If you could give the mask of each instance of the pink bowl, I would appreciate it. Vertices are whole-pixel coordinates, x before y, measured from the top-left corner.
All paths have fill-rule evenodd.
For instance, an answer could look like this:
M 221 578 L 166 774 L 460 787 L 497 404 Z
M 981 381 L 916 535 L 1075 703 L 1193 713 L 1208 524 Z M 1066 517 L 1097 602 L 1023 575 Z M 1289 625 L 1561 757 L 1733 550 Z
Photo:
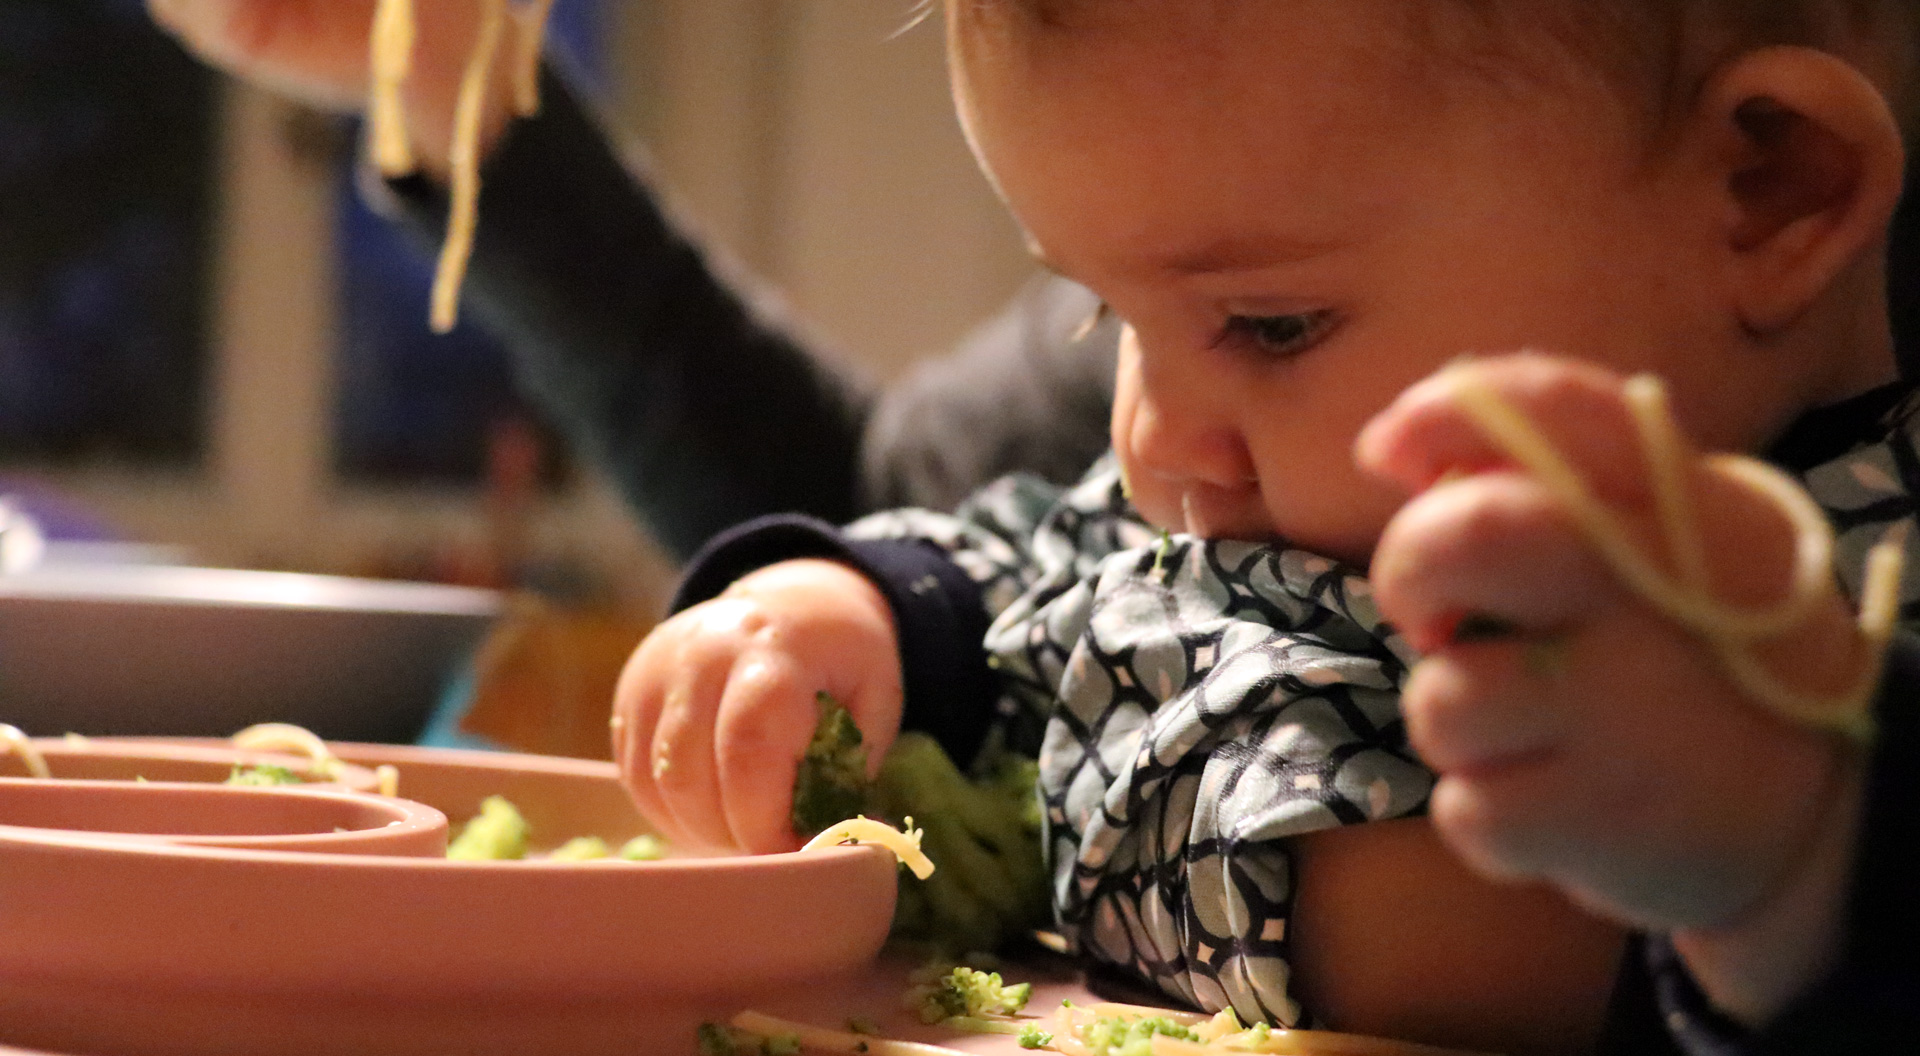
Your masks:
M 302 756 L 237 750 L 225 741 L 55 737 L 31 739 L 34 747 L 40 752 L 53 776 L 60 779 L 175 782 L 224 782 L 235 765 L 246 767 L 272 765 L 304 775 L 311 761 Z M 346 765 L 331 782 L 316 782 L 304 787 L 342 787 L 359 791 L 375 791 L 378 777 L 367 767 Z M 29 772 L 20 756 L 0 753 L 0 777 L 24 777 Z
M 240 787 L 201 783 L 93 781 L 0 778 L 0 832 L 26 839 L 62 832 L 141 842 L 240 849 L 425 856 L 444 856 L 447 838 L 446 816 L 423 804 L 318 787 Z
M 690 1051 L 691 1024 L 736 1010 L 762 994 L 818 984 L 867 967 L 883 943 L 892 912 L 897 867 L 888 853 L 867 847 L 765 857 L 627 862 L 497 862 L 232 850 L 50 834 L 23 837 L 0 833 L 0 1044 L 117 1056 L 238 1056 L 293 1047 L 318 1056 L 408 1056 L 456 1052 L 488 1056 L 585 1056 Z M 591 833 L 615 842 L 644 829 L 608 764 L 501 754 L 335 745 L 345 759 L 400 766 L 400 791 L 461 818 L 488 792 L 512 798 L 550 845 Z

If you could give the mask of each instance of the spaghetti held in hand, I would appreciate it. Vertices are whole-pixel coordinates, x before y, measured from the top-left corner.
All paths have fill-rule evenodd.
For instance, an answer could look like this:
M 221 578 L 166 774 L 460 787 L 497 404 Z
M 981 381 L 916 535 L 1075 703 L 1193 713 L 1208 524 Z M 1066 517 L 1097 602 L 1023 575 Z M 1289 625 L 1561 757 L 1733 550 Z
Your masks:
M 477 223 L 481 142 L 489 90 L 503 49 L 509 55 L 513 113 L 531 117 L 539 107 L 538 71 L 553 0 L 480 0 L 480 27 L 462 77 L 455 111 L 451 153 L 452 185 L 448 231 L 439 258 L 432 295 L 431 324 L 436 333 L 449 332 L 457 322 L 458 299 L 472 249 Z M 411 174 L 418 165 L 406 131 L 402 96 L 418 37 L 412 0 L 380 0 L 372 25 L 370 44 L 371 87 L 367 111 L 369 150 L 383 176 L 396 178 Z

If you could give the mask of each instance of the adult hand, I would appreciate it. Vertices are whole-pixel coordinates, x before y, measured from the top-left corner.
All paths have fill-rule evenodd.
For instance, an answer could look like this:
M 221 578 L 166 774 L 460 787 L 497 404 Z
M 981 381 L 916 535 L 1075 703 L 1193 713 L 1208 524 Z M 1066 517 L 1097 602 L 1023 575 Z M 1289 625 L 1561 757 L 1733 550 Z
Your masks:
M 871 776 L 898 732 L 902 705 L 902 676 L 892 612 L 878 589 L 860 573 L 833 561 L 808 559 L 770 565 L 738 580 L 724 595 L 683 611 L 656 628 L 631 658 L 615 693 L 614 750 L 623 778 L 637 805 L 670 841 L 697 848 L 769 853 L 797 848 L 791 821 L 792 792 L 798 765 L 818 719 L 816 695 L 824 690 L 846 706 L 864 736 Z
M 234 75 L 312 106 L 347 111 L 363 108 L 368 95 L 371 28 L 376 0 L 147 0 L 153 19 L 206 61 Z M 431 176 L 445 173 L 458 87 L 479 26 L 480 0 L 414 0 L 417 31 L 412 70 L 404 90 L 408 127 L 422 166 Z M 506 62 L 496 62 L 484 142 L 490 146 L 506 123 L 509 76 Z
M 1425 655 L 1407 682 L 1403 701 L 1413 745 L 1440 774 L 1431 812 L 1442 837 L 1472 866 L 1495 877 L 1544 877 L 1589 906 L 1636 926 L 1670 930 L 1711 995 L 1731 1012 L 1757 1022 L 1819 974 L 1836 938 L 1860 793 L 1856 750 L 1751 703 L 1730 681 L 1713 649 L 1624 586 L 1548 490 L 1488 441 L 1460 403 L 1459 373 L 1445 372 L 1409 390 L 1364 431 L 1356 451 L 1362 465 L 1416 494 L 1388 526 L 1375 553 L 1371 577 L 1382 610 Z M 1660 566 L 1671 568 L 1654 494 L 1619 378 L 1592 365 L 1528 354 L 1476 362 L 1464 368 L 1536 423 Z M 1761 606 L 1785 595 L 1796 536 L 1772 502 L 1714 472 L 1693 452 L 1681 454 L 1708 559 L 1709 593 L 1734 605 Z M 1768 669 L 1799 690 L 1837 693 L 1858 677 L 1869 657 L 1845 604 L 1835 597 L 1792 631 L 1762 644 L 1757 654 Z

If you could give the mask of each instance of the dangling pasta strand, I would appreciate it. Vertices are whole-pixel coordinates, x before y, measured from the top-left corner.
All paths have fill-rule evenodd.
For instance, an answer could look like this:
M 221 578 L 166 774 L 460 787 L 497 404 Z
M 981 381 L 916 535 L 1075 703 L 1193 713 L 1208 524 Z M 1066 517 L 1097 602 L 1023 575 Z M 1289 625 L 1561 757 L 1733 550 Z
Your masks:
M 31 776 L 40 779 L 51 779 L 51 773 L 42 754 L 23 731 L 14 725 L 0 723 L 0 756 L 11 753 L 19 755 Z
M 235 748 L 244 751 L 271 752 L 299 752 L 309 757 L 309 773 L 331 780 L 337 777 L 341 764 L 321 738 L 306 728 L 289 723 L 267 722 L 250 726 L 234 734 L 230 740 Z
M 1864 741 L 1873 737 L 1870 702 L 1878 684 L 1882 658 L 1897 616 L 1906 531 L 1893 531 L 1869 552 L 1861 593 L 1859 627 L 1870 657 L 1865 669 L 1849 690 L 1830 696 L 1803 693 L 1786 686 L 1755 657 L 1753 646 L 1802 622 L 1834 589 L 1831 566 L 1834 541 L 1831 527 L 1805 490 L 1780 470 L 1749 457 L 1722 454 L 1708 457 L 1706 467 L 1766 498 L 1788 519 L 1796 536 L 1794 576 L 1787 598 L 1768 607 L 1748 608 L 1725 605 L 1710 594 L 1705 551 L 1686 484 L 1684 450 L 1660 381 L 1646 374 L 1629 380 L 1624 391 L 1652 477 L 1659 522 L 1675 572 L 1669 575 L 1642 551 L 1618 517 L 1592 494 L 1582 477 L 1530 420 L 1467 369 L 1455 368 L 1456 394 L 1461 405 L 1489 439 L 1551 491 L 1618 576 L 1650 605 L 1707 640 L 1735 684 L 1753 701 L 1794 722 Z
M 539 110 L 539 68 L 554 0 L 482 0 L 481 25 L 459 84 L 449 162 L 452 182 L 448 230 L 437 261 L 429 320 L 435 333 L 447 333 L 457 324 L 459 300 L 473 246 L 478 214 L 480 143 L 489 91 L 503 37 L 511 27 L 512 108 L 517 116 L 531 116 Z M 416 171 L 417 159 L 408 137 L 402 91 L 411 71 L 417 32 L 412 0 L 378 0 L 370 40 L 371 87 L 367 121 L 370 150 L 380 173 L 391 179 Z
M 380 0 L 375 12 L 370 49 L 371 88 L 367 126 L 370 149 L 378 170 L 387 178 L 403 177 L 415 171 L 417 164 L 406 129 L 402 89 L 410 73 L 416 32 L 412 0 Z
M 539 76 L 547 26 L 555 0 L 521 0 L 510 8 L 514 28 L 512 65 L 514 110 L 518 117 L 531 117 L 538 113 L 540 106 Z
M 507 0 L 483 0 L 480 33 L 468 60 L 459 91 L 450 154 L 452 174 L 451 202 L 448 232 L 439 257 L 432 293 L 430 324 L 435 333 L 448 333 L 457 323 L 459 291 L 463 283 L 474 240 L 479 194 L 479 151 L 487 95 L 506 20 Z

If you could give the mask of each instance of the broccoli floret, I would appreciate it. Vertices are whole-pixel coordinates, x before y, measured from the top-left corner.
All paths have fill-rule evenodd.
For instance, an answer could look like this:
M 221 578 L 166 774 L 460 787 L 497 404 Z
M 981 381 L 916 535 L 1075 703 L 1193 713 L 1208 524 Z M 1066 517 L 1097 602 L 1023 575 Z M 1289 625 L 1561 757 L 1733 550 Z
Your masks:
M 584 836 L 571 839 L 548 855 L 549 860 L 566 861 L 580 861 L 602 859 L 609 857 L 611 852 L 605 841 L 598 836 Z
M 737 1047 L 731 1034 L 725 1026 L 711 1022 L 703 1022 L 698 1026 L 696 1038 L 700 1056 L 734 1056 Z
M 618 858 L 630 861 L 654 861 L 664 859 L 667 855 L 667 844 L 658 837 L 650 834 L 642 834 L 627 841 L 618 851 Z
M 530 826 L 511 802 L 500 795 L 486 797 L 481 806 L 481 813 L 467 822 L 459 836 L 448 845 L 447 858 L 463 860 L 504 860 L 525 858 Z
M 924 883 L 903 885 L 893 933 L 898 938 L 928 942 L 951 951 L 996 948 L 1007 939 L 1045 923 L 1050 911 L 1050 896 L 1041 845 L 1036 763 L 1009 753 L 998 754 L 976 781 L 961 772 L 934 739 L 922 733 L 904 732 L 884 760 L 872 793 L 876 811 L 894 819 L 910 816 L 924 831 L 922 847 L 938 868 Z
M 1127 1018 L 1123 1017 L 1103 1017 L 1079 1029 L 1080 1041 L 1097 1056 L 1150 1056 L 1152 1036 L 1162 1035 L 1185 1041 L 1199 1041 L 1198 1037 L 1192 1030 L 1164 1017 Z
M 1052 1044 L 1054 1035 L 1031 1024 L 1022 1027 L 1017 1039 L 1020 1046 L 1026 1049 L 1038 1049 Z
M 794 785 L 791 818 L 794 832 L 806 839 L 839 822 L 860 814 L 867 800 L 867 752 L 862 743 L 862 735 L 847 709 L 825 691 L 815 695 L 819 714 L 814 734 L 801 760 Z
M 224 784 L 239 786 L 275 786 L 304 784 L 303 778 L 289 768 L 273 765 L 264 765 L 245 767 L 235 764 Z
M 931 1024 L 955 1017 L 979 1017 L 983 1015 L 1012 1016 L 1023 1010 L 1031 996 L 1031 983 L 1006 985 L 998 973 L 984 972 L 963 966 L 957 966 L 933 981 L 914 988 L 909 993 L 923 1022 Z

